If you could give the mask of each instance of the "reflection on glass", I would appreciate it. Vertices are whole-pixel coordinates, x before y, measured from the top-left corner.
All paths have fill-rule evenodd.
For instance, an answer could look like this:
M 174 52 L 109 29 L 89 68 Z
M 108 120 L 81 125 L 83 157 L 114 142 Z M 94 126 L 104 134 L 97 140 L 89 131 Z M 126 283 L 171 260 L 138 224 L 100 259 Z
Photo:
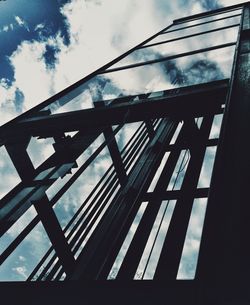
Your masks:
M 236 17 L 233 17 L 235 15 L 241 14 L 242 10 L 240 9 L 238 10 L 236 10 L 223 13 L 217 15 L 209 16 L 201 18 L 191 21 L 189 21 L 173 25 L 173 27 L 171 27 L 171 30 L 175 30 L 176 29 L 185 27 L 190 26 L 196 25 L 207 22 L 218 22 L 216 21 L 222 18 L 226 18 L 225 21 L 228 19 L 230 20 L 231 19 Z M 233 18 L 228 18 L 228 17 L 233 16 L 231 17 Z
M 240 17 L 234 17 L 229 19 L 221 20 L 214 22 L 196 26 L 191 28 L 181 29 L 177 31 L 172 31 L 173 26 L 169 31 L 159 35 L 155 38 L 146 44 L 144 45 L 149 45 L 155 43 L 161 42 L 185 36 L 190 35 L 201 33 L 205 31 L 208 31 L 220 28 L 237 24 L 240 22 Z M 217 32 L 218 31 L 214 32 L 214 36 L 216 36 L 217 35 L 219 31 Z
M 215 33 L 207 33 L 202 35 L 191 37 L 181 40 L 171 42 L 141 49 L 135 51 L 116 64 L 112 66 L 112 68 L 117 67 L 144 62 L 178 54 L 180 53 L 184 53 L 205 48 L 212 47 L 222 44 L 230 43 L 236 41 L 237 37 L 238 27 L 222 30 Z
M 51 114 L 62 113 L 66 112 L 79 110 L 93 108 L 94 106 L 94 102 L 105 100 L 109 100 L 115 98 L 119 96 L 120 90 L 113 85 L 108 79 L 102 76 L 98 76 L 91 79 L 83 84 L 78 86 L 77 88 L 73 89 L 68 93 L 43 109 L 44 110 L 49 110 Z
M 85 89 L 90 94 L 93 101 L 112 99 L 124 96 L 136 95 L 182 87 L 202 83 L 228 78 L 230 76 L 235 46 L 225 48 L 183 57 L 174 60 L 170 60 L 148 65 L 107 73 L 93 77 L 89 83 L 85 85 Z M 67 106 L 69 110 L 80 110 L 74 105 L 74 101 L 70 101 Z M 98 94 L 89 87 L 98 87 Z M 60 113 L 60 108 L 58 108 L 56 112 Z

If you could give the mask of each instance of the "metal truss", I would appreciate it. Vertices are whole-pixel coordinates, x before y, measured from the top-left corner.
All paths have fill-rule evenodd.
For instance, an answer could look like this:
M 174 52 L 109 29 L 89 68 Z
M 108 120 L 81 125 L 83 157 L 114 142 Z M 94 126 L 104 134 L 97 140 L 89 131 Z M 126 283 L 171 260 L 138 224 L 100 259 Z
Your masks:
M 91 294 L 98 290 L 98 282 L 103 284 L 100 294 L 107 301 L 114 286 L 116 290 L 115 295 L 123 294 L 122 304 L 139 300 L 140 291 L 145 292 L 144 303 L 153 299 L 160 301 L 161 296 L 171 304 L 215 304 L 238 304 L 249 297 L 246 287 L 250 270 L 248 241 L 249 225 L 248 185 L 249 181 L 249 103 L 250 99 L 249 80 L 250 25 L 249 21 L 250 7 L 249 2 L 176 20 L 173 24 L 80 81 L 11 121 L 0 128 L 0 144 L 4 145 L 21 179 L 20 183 L 0 200 L 0 233 L 3 238 L 8 230 L 33 206 L 37 214 L 33 218 L 0 254 L 0 263 L 4 265 L 6 261 L 39 223 L 43 225 L 51 245 L 27 279 L 30 286 L 41 295 L 43 281 L 62 300 L 68 290 L 73 292 L 75 304 L 82 288 L 88 301 L 97 299 Z M 110 100 L 96 99 L 91 109 L 83 109 L 54 113 L 52 109 L 62 107 L 82 93 L 87 83 L 97 77 L 143 66 L 166 62 L 235 45 L 232 74 L 227 78 L 183 86 L 172 89 L 119 96 Z M 131 64 L 119 63 L 134 52 L 194 37 L 239 27 L 238 40 Z M 63 227 L 55 212 L 56 205 L 63 196 L 93 164 L 105 150 L 112 162 L 92 189 L 84 198 L 68 222 Z M 206 211 L 193 278 L 180 281 L 178 277 L 187 233 L 195 202 L 200 199 L 206 201 Z M 27 147 L 32 137 L 54 140 L 54 153 L 35 169 L 27 151 Z M 240 16 L 239 22 L 224 26 L 154 42 L 154 39 L 164 35 Z M 210 184 L 203 186 L 199 184 L 206 161 L 206 152 L 211 148 L 217 150 Z M 220 137 L 210 137 L 217 116 L 223 116 Z M 131 125 L 131 136 L 121 148 L 118 135 Z M 47 192 L 56 182 L 65 177 L 69 177 L 50 199 Z M 158 242 L 157 259 L 150 278 L 147 274 Z M 66 291 L 56 290 L 53 282 L 64 281 L 59 283 Z M 163 230 L 164 217 L 169 217 L 168 227 Z M 84 153 L 88 157 L 79 165 L 78 160 Z M 163 234 L 161 246 L 157 240 L 159 234 Z M 151 235 L 158 220 L 157 234 Z M 128 294 L 124 293 L 123 287 L 127 287 Z M 44 295 L 41 300 L 49 300 Z M 134 281 L 149 279 L 153 281 Z

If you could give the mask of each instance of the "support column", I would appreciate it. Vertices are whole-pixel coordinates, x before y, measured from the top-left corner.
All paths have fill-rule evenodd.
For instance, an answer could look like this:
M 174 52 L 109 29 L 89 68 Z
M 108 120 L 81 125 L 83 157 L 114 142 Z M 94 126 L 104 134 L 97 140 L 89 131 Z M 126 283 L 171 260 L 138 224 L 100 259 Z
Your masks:
M 207 209 L 196 276 L 199 280 L 208 280 L 211 284 L 208 289 L 211 292 L 217 291 L 217 296 L 223 300 L 238 301 L 249 297 L 249 290 L 248 286 L 250 270 L 250 202 L 249 198 L 250 178 L 250 62 L 250 5 L 246 3 L 244 10 L 242 27 L 239 39 L 234 76 L 232 79 L 231 89 L 226 106 L 220 141 L 217 152 Z

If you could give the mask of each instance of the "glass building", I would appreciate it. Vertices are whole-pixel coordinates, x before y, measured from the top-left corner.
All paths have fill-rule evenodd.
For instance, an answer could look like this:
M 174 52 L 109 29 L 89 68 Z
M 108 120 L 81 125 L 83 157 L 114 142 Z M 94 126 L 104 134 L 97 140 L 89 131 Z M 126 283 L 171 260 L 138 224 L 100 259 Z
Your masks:
M 248 293 L 247 284 L 250 270 L 249 234 L 250 230 L 248 194 L 249 174 L 250 88 L 250 4 L 246 3 L 240 4 L 175 20 L 172 24 L 103 67 L 18 117 L 0 127 L 0 152 L 6 163 L 6 180 L 1 182 L 0 221 L 0 280 L 4 282 L 25 280 L 39 282 L 82 283 L 93 280 L 102 280 L 108 292 L 107 283 L 111 282 L 119 288 L 124 281 L 132 283 L 128 288 L 126 303 L 133 294 L 134 285 L 144 282 L 159 290 L 155 295 L 167 295 L 172 304 L 218 304 L 249 304 L 240 302 Z M 23 266 L 23 277 L 18 278 L 14 271 Z M 11 178 L 11 188 L 5 184 Z

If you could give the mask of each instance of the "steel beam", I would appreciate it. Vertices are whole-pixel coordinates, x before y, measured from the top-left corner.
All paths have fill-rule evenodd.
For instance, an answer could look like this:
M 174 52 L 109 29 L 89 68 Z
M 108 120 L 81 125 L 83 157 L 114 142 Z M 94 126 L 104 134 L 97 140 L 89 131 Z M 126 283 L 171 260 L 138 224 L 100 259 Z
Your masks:
M 112 125 L 117 125 L 122 123 L 129 123 L 139 121 L 144 121 L 148 119 L 159 118 L 167 116 L 172 116 L 176 118 L 183 119 L 189 117 L 197 117 L 201 116 L 205 113 L 221 112 L 221 105 L 225 99 L 228 86 L 228 80 L 222 80 L 209 83 L 179 88 L 176 93 L 171 90 L 166 91 L 164 96 L 160 98 L 150 98 L 138 101 L 131 104 L 129 102 L 118 105 L 113 105 L 109 107 L 102 107 L 95 109 L 90 109 L 38 117 L 21 120 L 17 126 L 2 128 L 0 131 L 0 138 L 2 142 L 11 137 L 18 137 L 19 133 L 23 135 L 29 135 L 38 136 L 42 134 L 50 136 L 63 132 L 79 130 L 84 130 L 85 133 L 89 133 L 95 128 L 101 128 Z
M 248 286 L 250 270 L 249 258 L 250 256 L 249 237 L 250 227 L 249 217 L 250 213 L 249 196 L 250 166 L 249 158 L 250 154 L 250 140 L 249 136 L 250 124 L 250 38 L 248 34 L 250 27 L 250 6 L 249 4 L 244 7 L 244 12 L 241 31 L 232 80 L 230 94 L 226 105 L 222 128 L 221 139 L 218 146 L 207 209 L 203 233 L 196 277 L 200 280 L 212 280 L 214 284 L 211 289 L 219 295 L 221 301 L 226 299 L 231 300 L 232 304 L 239 296 L 244 300 L 249 300 L 249 290 Z

